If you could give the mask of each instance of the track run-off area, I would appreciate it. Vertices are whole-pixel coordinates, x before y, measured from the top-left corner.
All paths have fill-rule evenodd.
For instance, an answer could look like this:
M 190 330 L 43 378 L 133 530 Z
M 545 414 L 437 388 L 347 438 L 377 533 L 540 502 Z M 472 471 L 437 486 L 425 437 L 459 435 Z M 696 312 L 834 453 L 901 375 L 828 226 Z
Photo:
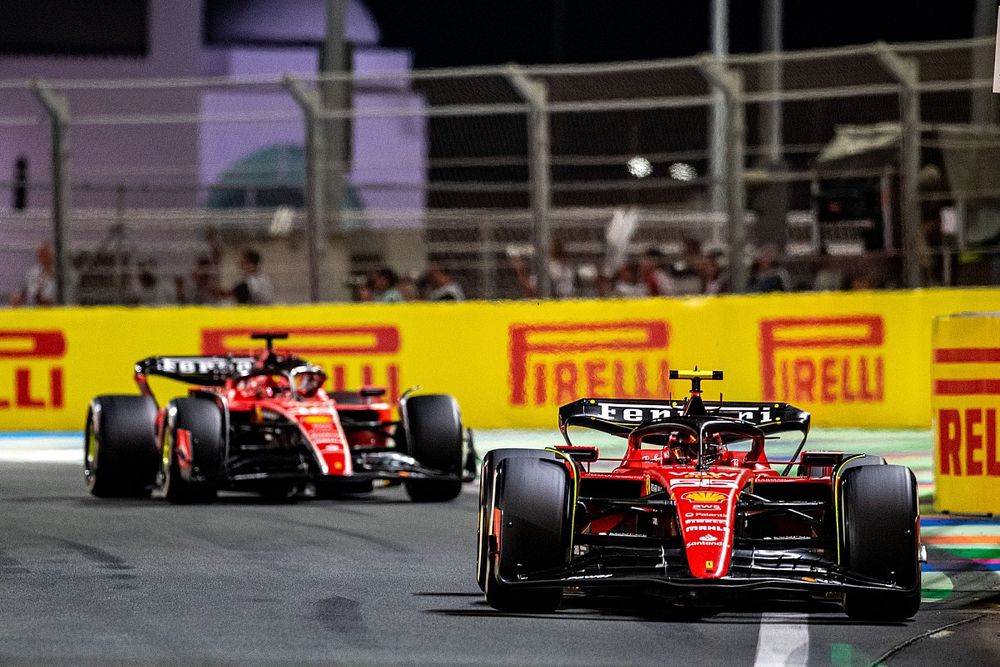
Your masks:
M 816 429 L 808 447 L 876 453 L 916 471 L 923 501 L 922 541 L 928 546 L 922 609 L 912 622 L 875 625 L 851 622 L 834 603 L 761 600 L 751 594 L 726 609 L 697 611 L 648 601 L 589 600 L 569 594 L 558 612 L 547 616 L 501 614 L 486 605 L 475 583 L 474 566 L 478 482 L 470 484 L 455 503 L 412 505 L 400 488 L 379 489 L 370 495 L 334 501 L 268 502 L 251 495 L 225 494 L 214 505 L 171 506 L 162 499 L 103 501 L 89 496 L 83 486 L 81 436 L 77 433 L 2 435 L 0 445 L 0 664 L 351 664 L 743 665 L 1000 664 L 1000 521 L 987 517 L 939 516 L 932 509 L 933 482 L 930 432 Z M 543 446 L 557 443 L 555 431 L 482 431 L 475 434 L 478 454 L 499 446 Z M 779 445 L 768 450 L 771 459 L 790 454 Z

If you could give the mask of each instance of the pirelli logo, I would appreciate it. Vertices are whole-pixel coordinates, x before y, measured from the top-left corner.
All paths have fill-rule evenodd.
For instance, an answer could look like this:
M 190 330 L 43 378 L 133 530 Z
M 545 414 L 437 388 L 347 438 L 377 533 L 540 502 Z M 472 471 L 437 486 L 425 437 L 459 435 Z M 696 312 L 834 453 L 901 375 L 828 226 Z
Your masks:
M 329 388 L 335 390 L 351 389 L 361 386 L 384 386 L 387 391 L 387 398 L 394 403 L 399 398 L 401 384 L 399 358 L 401 339 L 399 328 L 393 325 L 367 325 L 361 326 L 297 327 L 280 330 L 289 334 L 288 341 L 277 341 L 276 347 L 298 355 L 325 368 L 330 377 Z M 202 330 L 202 355 L 249 355 L 260 349 L 260 341 L 254 341 L 249 338 L 251 333 L 265 331 L 260 327 L 237 327 L 233 328 L 208 328 Z
M 0 330 L 0 411 L 62 409 L 65 403 L 64 374 L 64 359 L 67 349 L 66 336 L 62 330 L 19 330 Z
M 882 316 L 865 314 L 849 316 L 767 319 L 760 322 L 760 345 L 762 392 L 763 400 L 790 402 L 797 404 L 837 404 L 882 403 L 885 397 L 885 366 L 883 349 L 885 342 L 885 326 Z
M 669 367 L 667 357 L 669 338 L 669 325 L 663 320 L 623 320 L 607 322 L 570 324 L 514 324 L 509 327 L 509 404 L 516 407 L 529 406 L 562 405 L 583 396 L 597 397 L 638 398 L 665 397 L 669 394 Z
M 933 356 L 934 377 L 932 388 L 938 406 L 936 410 L 937 462 L 939 474 L 958 477 L 967 476 L 979 476 L 1000 477 L 1000 452 L 998 448 L 997 412 L 1000 407 L 1000 347 L 950 347 L 934 349 Z

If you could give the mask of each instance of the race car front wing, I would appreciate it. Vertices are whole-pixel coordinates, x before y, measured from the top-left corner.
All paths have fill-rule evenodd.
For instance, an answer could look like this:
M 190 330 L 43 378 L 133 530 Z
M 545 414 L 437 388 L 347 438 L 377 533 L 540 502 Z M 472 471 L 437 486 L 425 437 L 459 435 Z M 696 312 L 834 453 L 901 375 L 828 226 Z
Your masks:
M 398 480 L 407 479 L 436 480 L 443 481 L 447 480 L 468 482 L 475 479 L 475 467 L 471 471 L 466 464 L 460 474 L 443 472 L 422 466 L 417 460 L 410 456 L 394 450 L 378 450 L 365 452 L 355 452 L 353 456 L 353 473 L 349 478 L 358 481 L 372 479 Z
M 607 548 L 575 558 L 565 569 L 521 574 L 508 578 L 501 577 L 502 583 L 516 586 L 535 587 L 626 588 L 638 586 L 659 588 L 661 592 L 762 590 L 767 591 L 795 591 L 816 593 L 843 592 L 848 590 L 893 591 L 903 594 L 913 592 L 915 587 L 902 586 L 890 581 L 881 581 L 852 572 L 809 549 L 781 550 L 751 548 L 734 550 L 727 576 L 712 579 L 698 578 L 690 575 L 682 548 L 652 547 Z

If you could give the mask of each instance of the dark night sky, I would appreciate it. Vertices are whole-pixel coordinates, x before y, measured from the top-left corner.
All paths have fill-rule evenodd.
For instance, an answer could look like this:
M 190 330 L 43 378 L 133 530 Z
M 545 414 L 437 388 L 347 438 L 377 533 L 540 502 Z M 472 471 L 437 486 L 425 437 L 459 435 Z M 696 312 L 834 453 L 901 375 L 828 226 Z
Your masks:
M 517 62 L 527 64 L 562 62 L 592 62 L 686 56 L 709 51 L 709 0 L 364 0 L 381 25 L 384 46 L 413 49 L 417 67 L 430 67 Z M 839 0 L 831 3 L 818 0 L 785 0 L 784 47 L 789 50 L 874 42 L 880 40 L 891 42 L 970 38 L 976 0 Z M 760 27 L 760 0 L 730 0 L 730 35 L 732 52 L 759 51 Z

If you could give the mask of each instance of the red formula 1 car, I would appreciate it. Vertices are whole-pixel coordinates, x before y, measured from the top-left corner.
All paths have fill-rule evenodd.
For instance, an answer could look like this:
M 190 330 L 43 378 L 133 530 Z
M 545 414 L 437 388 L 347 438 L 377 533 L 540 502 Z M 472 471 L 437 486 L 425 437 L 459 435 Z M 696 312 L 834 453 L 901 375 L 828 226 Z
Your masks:
M 147 496 L 158 487 L 171 502 L 209 501 L 221 490 L 244 490 L 281 498 L 312 490 L 318 497 L 370 491 L 376 479 L 403 484 L 414 501 L 448 501 L 458 496 L 464 482 L 474 478 L 476 462 L 469 435 L 464 431 L 457 402 L 448 395 L 404 395 L 397 406 L 401 420 L 392 420 L 392 406 L 383 400 L 384 389 L 367 387 L 354 392 L 326 392 L 323 388 L 326 378 L 322 369 L 294 356 L 274 352 L 273 340 L 287 338 L 286 334 L 254 334 L 252 338 L 266 340 L 266 348 L 258 357 L 151 357 L 136 363 L 135 377 L 141 395 L 101 395 L 91 401 L 86 422 L 84 468 L 87 485 L 95 497 Z M 148 381 L 151 376 L 159 376 L 195 385 L 187 395 L 158 406 Z
M 802 451 L 811 421 L 809 414 L 784 403 L 703 402 L 701 381 L 722 378 L 722 372 L 671 371 L 671 379 L 690 379 L 693 387 L 686 401 L 583 399 L 560 408 L 560 428 L 567 443 L 547 450 L 499 449 L 485 455 L 481 478 L 477 577 L 490 605 L 502 611 L 555 611 L 567 586 L 589 593 L 680 595 L 686 599 L 724 600 L 727 592 L 774 591 L 839 597 L 852 618 L 893 620 L 909 618 L 919 609 L 922 559 L 916 481 L 909 468 L 887 464 L 882 457 L 826 451 Z M 605 472 L 594 471 L 600 461 L 597 447 L 570 442 L 570 428 L 626 438 L 626 453 Z M 796 453 L 777 470 L 765 454 L 765 440 L 783 433 L 796 436 Z

